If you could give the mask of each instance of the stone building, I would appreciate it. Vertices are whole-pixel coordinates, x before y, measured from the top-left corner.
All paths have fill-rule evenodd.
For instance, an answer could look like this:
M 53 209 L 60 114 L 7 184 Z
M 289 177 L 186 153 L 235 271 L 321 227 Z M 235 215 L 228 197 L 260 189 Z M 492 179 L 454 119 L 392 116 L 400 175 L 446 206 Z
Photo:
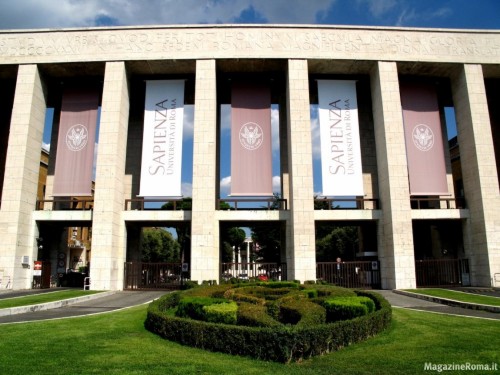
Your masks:
M 33 261 L 40 258 L 36 238 L 46 238 L 44 260 L 56 264 L 61 234 L 67 227 L 92 228 L 92 250 L 90 272 L 93 289 L 123 290 L 126 262 L 137 260 L 137 243 L 141 227 L 180 225 L 190 229 L 189 268 L 191 280 L 220 280 L 220 230 L 227 222 L 247 227 L 253 224 L 278 226 L 283 233 L 281 261 L 286 265 L 288 280 L 316 280 L 315 227 L 320 222 L 354 223 L 362 227 L 368 223 L 374 226 L 374 240 L 363 249 L 378 261 L 382 288 L 415 288 L 418 283 L 419 262 L 428 259 L 466 259 L 467 281 L 476 286 L 490 286 L 500 272 L 499 122 L 498 101 L 500 94 L 500 31 L 320 26 L 231 25 L 182 26 L 0 31 L 0 125 L 3 148 L 0 152 L 1 192 L 0 227 L 0 274 L 10 278 L 13 289 L 31 288 L 33 277 Z M 220 210 L 221 106 L 230 104 L 230 82 L 238 80 L 268 80 L 272 103 L 279 111 L 280 195 L 285 204 L 274 210 Z M 194 106 L 191 210 L 142 210 L 139 194 L 146 80 L 184 80 L 184 104 Z M 357 196 L 354 208 L 315 209 L 312 160 L 311 106 L 318 105 L 318 80 L 350 80 L 356 82 L 364 196 Z M 54 193 L 56 149 L 64 89 L 90 86 L 99 90 L 98 154 L 95 167 L 95 189 L 90 207 L 65 205 Z M 424 82 L 435 87 L 441 122 L 448 194 L 412 195 L 400 88 L 406 82 Z M 55 110 L 44 207 L 37 205 L 40 155 L 48 107 Z M 455 186 L 443 109 L 454 108 L 460 152 L 461 187 Z

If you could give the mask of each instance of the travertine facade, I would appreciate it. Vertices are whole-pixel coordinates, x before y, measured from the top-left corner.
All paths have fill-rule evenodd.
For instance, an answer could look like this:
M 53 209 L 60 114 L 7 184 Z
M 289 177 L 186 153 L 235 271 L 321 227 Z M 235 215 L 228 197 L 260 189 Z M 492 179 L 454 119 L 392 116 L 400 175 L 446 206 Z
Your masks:
M 377 226 L 377 244 L 383 288 L 411 288 L 416 286 L 413 226 L 416 221 L 459 221 L 463 229 L 463 253 L 469 261 L 472 285 L 490 285 L 495 273 L 500 273 L 500 201 L 497 165 L 495 161 L 499 146 L 493 130 L 500 125 L 500 121 L 490 117 L 484 80 L 500 82 L 500 31 L 443 30 L 347 27 L 203 25 L 199 26 L 7 31 L 0 32 L 0 88 L 3 98 L 13 98 L 13 108 L 0 108 L 11 113 L 10 119 L 0 126 L 10 128 L 0 211 L 0 271 L 11 278 L 13 289 L 30 288 L 33 275 L 30 265 L 38 256 L 36 240 L 41 222 L 87 223 L 92 229 L 92 253 L 91 276 L 93 289 L 122 289 L 127 245 L 134 241 L 135 225 L 152 225 L 156 223 L 189 222 L 191 227 L 191 279 L 200 280 L 219 280 L 219 232 L 221 222 L 280 222 L 284 227 L 288 279 L 311 280 L 316 278 L 315 257 L 315 223 L 319 221 L 375 222 Z M 271 74 L 277 77 L 276 101 L 280 106 L 280 136 L 282 197 L 287 199 L 288 209 L 279 211 L 218 211 L 216 202 L 219 197 L 219 104 L 228 102 L 221 98 L 222 78 L 234 74 Z M 144 102 L 144 79 L 166 79 L 172 77 L 188 78 L 194 86 L 190 95 L 195 108 L 193 152 L 193 211 L 131 211 L 123 208 L 125 200 L 135 198 L 138 193 L 141 106 Z M 46 107 L 59 107 L 58 98 L 61 83 L 88 79 L 102 83 L 101 116 L 93 211 L 36 210 L 39 165 Z M 379 200 L 377 209 L 315 211 L 314 204 L 310 107 L 316 97 L 311 88 L 318 77 L 357 79 L 365 89 L 358 93 L 363 104 L 362 142 L 364 146 L 363 165 L 366 198 Z M 466 208 L 413 209 L 410 200 L 399 83 L 406 76 L 438 81 L 447 106 L 454 106 L 456 114 Z M 51 199 L 52 179 L 48 176 L 46 198 Z M 29 256 L 30 263 L 23 265 L 21 259 Z M 498 95 L 499 85 L 493 85 L 494 95 Z M 451 169 L 447 155 L 450 185 Z

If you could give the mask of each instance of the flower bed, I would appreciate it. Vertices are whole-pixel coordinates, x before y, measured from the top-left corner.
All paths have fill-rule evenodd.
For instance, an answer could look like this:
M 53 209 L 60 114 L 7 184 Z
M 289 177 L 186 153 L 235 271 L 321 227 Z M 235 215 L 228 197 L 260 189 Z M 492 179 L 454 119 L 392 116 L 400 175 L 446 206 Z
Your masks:
M 147 329 L 165 338 L 182 344 L 204 349 L 231 354 L 248 356 L 258 359 L 282 362 L 298 361 L 312 356 L 325 354 L 365 339 L 378 333 L 387 327 L 391 320 L 391 307 L 383 297 L 373 292 L 352 290 L 326 285 L 301 285 L 287 282 L 282 284 L 261 282 L 253 284 L 230 284 L 215 286 L 201 286 L 181 292 L 174 292 L 166 295 L 150 304 L 145 325 Z

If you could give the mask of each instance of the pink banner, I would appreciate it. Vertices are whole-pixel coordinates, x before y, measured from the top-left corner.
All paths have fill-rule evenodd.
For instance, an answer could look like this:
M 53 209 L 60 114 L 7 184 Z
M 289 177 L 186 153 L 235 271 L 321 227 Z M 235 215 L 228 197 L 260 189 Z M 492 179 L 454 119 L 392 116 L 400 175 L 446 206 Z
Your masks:
M 232 99 L 231 148 L 231 196 L 272 196 L 272 153 L 271 130 L 271 109 L 270 88 L 262 84 L 246 82 L 234 82 L 232 89 Z
M 92 182 L 95 138 L 99 100 L 99 91 L 94 88 L 73 88 L 64 90 L 62 102 L 58 138 L 53 192 L 53 196 L 92 196 Z
M 435 87 L 431 84 L 415 82 L 401 82 L 400 86 L 401 100 L 402 105 L 409 176 L 410 195 L 449 195 L 446 176 L 445 158 L 437 95 Z

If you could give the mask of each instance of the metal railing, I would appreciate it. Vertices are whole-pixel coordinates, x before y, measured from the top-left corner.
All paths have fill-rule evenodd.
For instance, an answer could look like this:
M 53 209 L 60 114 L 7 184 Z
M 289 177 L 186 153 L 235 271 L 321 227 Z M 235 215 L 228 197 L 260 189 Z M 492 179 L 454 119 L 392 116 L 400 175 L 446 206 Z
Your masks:
M 379 265 L 379 261 L 352 261 L 348 262 L 320 262 L 316 263 L 316 274 L 317 280 L 321 280 L 339 286 L 347 288 L 380 288 L 381 284 Z
M 470 275 L 468 259 L 428 259 L 426 260 L 415 260 L 416 283 L 417 287 L 429 287 L 452 286 L 470 286 Z
M 226 209 L 233 210 L 287 210 L 288 208 L 286 199 L 266 198 L 226 198 L 222 199 L 217 199 L 217 210 L 222 210 Z M 221 207 L 223 203 L 227 203 L 228 208 Z M 265 204 L 259 206 L 257 204 Z
M 84 210 L 92 210 L 94 205 L 94 199 L 76 198 L 62 198 L 64 199 L 41 200 L 37 200 L 36 205 L 36 210 Z
M 411 197 L 410 200 L 411 208 L 414 209 L 461 209 L 466 208 L 465 199 L 460 197 L 454 198 L 437 198 L 427 197 L 423 198 Z
M 136 198 L 132 199 L 125 199 L 125 211 L 130 210 L 182 210 L 191 210 L 191 207 L 184 202 L 183 199 L 151 199 Z M 171 206 L 165 206 L 171 202 Z
M 134 262 L 126 262 L 124 268 L 124 289 L 130 290 L 147 289 L 176 289 L 181 287 L 183 283 L 182 270 L 182 264 L 177 262 L 171 263 L 156 263 Z
M 314 201 L 315 209 L 318 210 L 349 209 L 368 210 L 372 210 L 379 209 L 379 200 L 375 198 L 315 198 Z
M 227 282 L 233 279 L 244 281 L 247 280 L 273 280 L 278 281 L 283 280 L 287 280 L 287 270 L 286 263 L 254 263 L 251 262 L 247 263 L 221 263 L 221 282 Z

